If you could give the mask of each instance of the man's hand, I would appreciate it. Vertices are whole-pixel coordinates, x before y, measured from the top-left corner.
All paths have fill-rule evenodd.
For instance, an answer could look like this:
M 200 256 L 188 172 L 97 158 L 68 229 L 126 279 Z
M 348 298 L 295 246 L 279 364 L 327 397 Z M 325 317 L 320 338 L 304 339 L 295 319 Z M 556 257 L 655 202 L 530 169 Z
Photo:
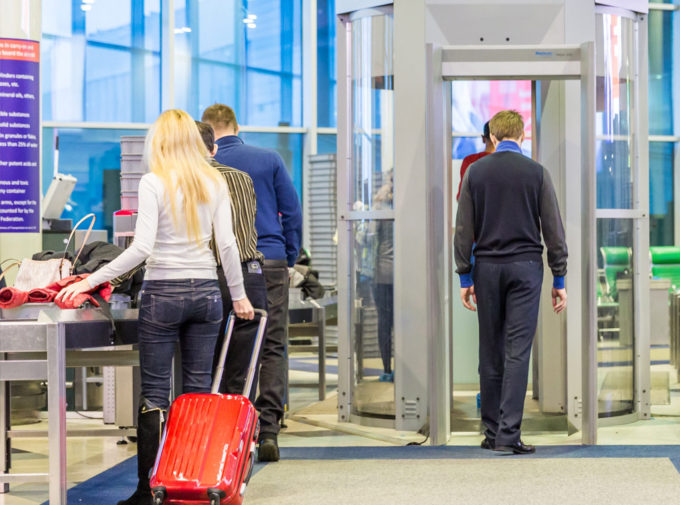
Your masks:
M 472 311 L 476 311 L 476 307 L 470 302 L 470 296 L 476 306 L 477 302 L 476 297 L 474 289 L 474 285 L 465 288 L 461 288 L 460 292 L 461 294 L 461 299 L 463 304 L 467 309 Z
M 567 304 L 567 296 L 566 289 L 563 288 L 561 289 L 552 288 L 552 302 L 553 308 L 555 313 L 559 314 L 561 312 L 566 308 Z

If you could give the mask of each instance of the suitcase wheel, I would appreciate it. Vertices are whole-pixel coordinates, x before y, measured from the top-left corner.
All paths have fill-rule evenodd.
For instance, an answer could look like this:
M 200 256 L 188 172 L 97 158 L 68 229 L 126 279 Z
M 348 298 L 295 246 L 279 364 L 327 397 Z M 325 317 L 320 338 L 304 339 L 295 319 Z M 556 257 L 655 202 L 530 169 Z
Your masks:
M 166 488 L 164 487 L 157 487 L 152 489 L 153 498 L 152 501 L 153 505 L 162 505 L 165 499 L 166 495 Z
M 226 494 L 223 490 L 216 488 L 210 488 L 206 490 L 210 501 L 210 505 L 220 505 L 222 499 L 226 498 Z

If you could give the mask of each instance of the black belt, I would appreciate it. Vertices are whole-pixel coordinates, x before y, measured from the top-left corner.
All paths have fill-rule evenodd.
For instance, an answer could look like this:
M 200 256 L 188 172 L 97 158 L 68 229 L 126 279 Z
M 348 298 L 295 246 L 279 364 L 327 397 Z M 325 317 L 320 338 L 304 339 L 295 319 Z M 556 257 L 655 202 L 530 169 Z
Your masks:
M 288 264 L 287 260 L 283 259 L 265 259 L 264 264 L 265 267 L 283 267 L 287 268 Z

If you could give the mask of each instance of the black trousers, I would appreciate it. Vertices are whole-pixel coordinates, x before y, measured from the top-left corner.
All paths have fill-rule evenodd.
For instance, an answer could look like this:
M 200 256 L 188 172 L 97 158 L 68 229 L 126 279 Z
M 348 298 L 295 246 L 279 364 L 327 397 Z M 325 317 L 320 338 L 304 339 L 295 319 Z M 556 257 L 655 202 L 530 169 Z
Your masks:
M 284 403 L 288 374 L 288 365 L 286 352 L 288 323 L 288 309 L 289 275 L 286 260 L 265 260 L 264 271 L 267 292 L 268 314 L 267 332 L 263 346 L 260 369 L 260 390 L 255 405 L 260 415 L 260 434 L 277 434 L 280 430 L 280 422 L 284 413 Z
M 479 323 L 479 353 L 482 421 L 486 428 L 485 435 L 497 445 L 511 445 L 519 441 L 522 418 L 527 386 L 530 355 L 537 322 L 543 274 L 543 263 L 538 261 L 526 261 L 500 264 L 477 261 L 473 275 Z
M 260 318 L 256 316 L 254 320 L 248 320 L 236 318 L 231 342 L 225 363 L 224 372 L 219 392 L 227 394 L 242 394 L 246 381 L 248 368 L 251 358 Z M 254 308 L 267 310 L 267 296 L 265 279 L 263 273 L 250 272 L 246 262 L 242 268 L 246 294 Z M 224 342 L 224 334 L 229 313 L 233 308 L 233 303 L 222 268 L 218 267 L 218 277 L 223 305 L 223 319 L 215 348 L 213 370 L 217 365 L 221 349 Z M 258 375 L 256 371 L 250 396 L 250 400 L 254 402 L 257 388 Z

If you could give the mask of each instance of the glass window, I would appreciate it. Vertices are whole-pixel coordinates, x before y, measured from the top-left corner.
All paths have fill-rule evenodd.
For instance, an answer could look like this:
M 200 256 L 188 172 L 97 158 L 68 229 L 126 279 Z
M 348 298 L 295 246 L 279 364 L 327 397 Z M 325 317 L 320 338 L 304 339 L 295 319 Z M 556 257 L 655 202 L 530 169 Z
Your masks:
M 120 168 L 121 160 L 120 137 L 124 135 L 146 135 L 146 130 L 135 130 L 75 128 L 43 128 L 42 161 L 42 190 L 44 196 L 52 179 L 54 171 L 54 155 L 55 135 L 59 136 L 59 173 L 75 176 L 77 183 L 61 217 L 65 219 L 72 219 L 74 223 L 92 211 L 96 216 L 95 229 L 107 229 L 111 240 L 113 228 L 113 213 L 121 208 L 120 193 Z
M 100 0 L 89 4 L 71 0 L 50 0 L 42 3 L 43 34 L 41 53 L 43 120 L 55 121 L 142 122 L 152 122 L 160 111 L 160 0 Z
M 484 151 L 485 147 L 480 135 L 472 137 L 454 137 L 452 144 L 452 158 L 455 160 L 463 160 L 466 156 L 477 153 Z
M 680 35 L 673 30 L 674 18 L 678 18 L 677 14 L 671 11 L 661 11 L 651 10 L 648 17 L 649 31 L 648 39 L 649 75 L 649 134 L 654 135 L 670 135 L 677 134 L 678 128 L 674 121 L 675 117 L 674 108 L 676 98 L 673 93 L 673 80 L 678 78 L 677 60 L 673 58 L 678 51 L 677 47 L 680 42 Z
M 650 198 L 650 246 L 674 245 L 674 173 L 677 160 L 680 160 L 680 144 L 667 142 L 649 142 Z
M 255 2 L 244 0 L 175 0 L 175 105 L 198 118 L 206 107 L 217 102 L 226 104 L 234 108 L 240 124 L 263 126 L 302 125 L 302 31 L 301 0 L 260 0 Z
M 679 12 L 650 10 L 648 18 L 649 90 L 649 135 L 680 135 L 680 107 L 673 89 L 674 82 L 680 82 L 680 65 L 678 65 L 678 44 L 680 44 L 680 17 Z M 654 141 L 649 143 L 650 194 L 650 246 L 668 245 L 674 245 L 674 171 L 680 155 L 680 144 Z
M 461 159 L 470 154 L 483 151 L 484 147 L 480 137 L 485 123 L 498 112 L 502 110 L 512 109 L 516 110 L 522 115 L 525 125 L 525 140 L 522 145 L 522 149 L 525 155 L 531 156 L 533 131 L 532 118 L 532 96 L 531 81 L 453 81 L 452 86 L 452 132 L 457 133 L 480 133 L 475 137 L 459 137 L 454 140 L 453 153 L 454 159 Z
M 302 199 L 302 176 L 303 154 L 304 134 L 241 132 L 239 135 L 245 142 L 252 145 L 277 151 L 282 157 L 287 168 L 299 197 Z
M 44 196 L 52 179 L 54 168 L 54 155 L 55 135 L 59 135 L 59 173 L 75 176 L 78 181 L 64 212 L 62 218 L 76 221 L 91 211 L 95 213 L 97 221 L 96 229 L 108 229 L 111 239 L 113 212 L 120 210 L 120 165 L 121 161 L 120 138 L 125 135 L 146 135 L 146 130 L 51 128 L 43 128 L 42 179 L 42 191 Z M 291 176 L 298 195 L 302 195 L 302 160 L 303 134 L 250 133 L 246 132 L 241 134 L 244 141 L 257 146 L 275 150 L 282 156 Z
M 337 153 L 337 134 L 319 134 L 317 137 L 317 154 L 333 154 Z
M 317 0 L 317 49 L 318 109 L 318 125 L 322 127 L 337 127 L 337 74 L 335 54 L 336 34 L 335 0 Z

